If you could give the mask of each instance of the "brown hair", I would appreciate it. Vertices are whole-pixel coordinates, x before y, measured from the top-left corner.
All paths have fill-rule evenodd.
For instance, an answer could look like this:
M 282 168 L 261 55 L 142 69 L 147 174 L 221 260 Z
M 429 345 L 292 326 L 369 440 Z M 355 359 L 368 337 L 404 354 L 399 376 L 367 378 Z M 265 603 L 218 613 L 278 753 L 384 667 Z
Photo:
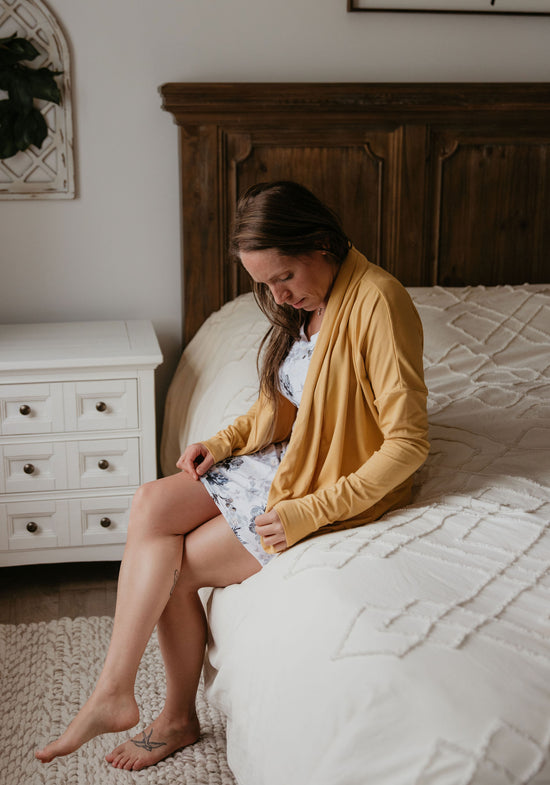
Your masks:
M 297 256 L 322 249 L 339 265 L 344 261 L 351 245 L 343 230 L 338 216 L 305 187 L 292 181 L 278 181 L 270 183 L 260 183 L 249 188 L 238 202 L 230 245 L 231 254 L 238 258 L 241 252 L 274 249 L 285 256 Z M 306 313 L 285 304 L 277 305 L 267 284 L 253 282 L 253 290 L 257 303 L 270 322 L 270 327 L 263 339 L 258 354 L 258 364 L 260 379 L 260 388 L 274 401 L 280 388 L 278 372 L 294 341 L 298 339 L 301 327 L 306 320 Z

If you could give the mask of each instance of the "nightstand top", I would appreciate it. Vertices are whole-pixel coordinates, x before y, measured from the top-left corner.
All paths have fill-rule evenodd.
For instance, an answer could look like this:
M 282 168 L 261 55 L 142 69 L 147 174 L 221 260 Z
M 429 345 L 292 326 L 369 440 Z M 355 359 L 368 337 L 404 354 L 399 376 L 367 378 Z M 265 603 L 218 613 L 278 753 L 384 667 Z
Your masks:
M 98 367 L 113 367 L 154 368 L 162 362 L 162 354 L 151 322 L 144 320 L 129 321 L 111 321 L 0 325 L 0 371 L 27 371 Z

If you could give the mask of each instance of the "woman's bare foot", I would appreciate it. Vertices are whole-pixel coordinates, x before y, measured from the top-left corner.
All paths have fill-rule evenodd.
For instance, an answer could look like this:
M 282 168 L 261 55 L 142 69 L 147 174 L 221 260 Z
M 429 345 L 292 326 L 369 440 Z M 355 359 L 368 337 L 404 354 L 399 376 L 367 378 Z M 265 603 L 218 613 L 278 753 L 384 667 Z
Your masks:
M 139 722 L 139 710 L 133 695 L 111 693 L 97 688 L 70 724 L 65 732 L 55 741 L 35 753 L 35 757 L 43 763 L 49 762 L 56 757 L 69 754 L 94 737 L 103 733 L 116 732 L 130 729 Z
M 161 714 L 157 719 L 143 731 L 138 734 L 112 751 L 104 758 L 116 768 L 136 771 L 155 764 L 177 750 L 194 743 L 198 740 L 200 733 L 199 723 L 196 715 L 189 723 L 182 723 L 180 719 L 176 722 Z

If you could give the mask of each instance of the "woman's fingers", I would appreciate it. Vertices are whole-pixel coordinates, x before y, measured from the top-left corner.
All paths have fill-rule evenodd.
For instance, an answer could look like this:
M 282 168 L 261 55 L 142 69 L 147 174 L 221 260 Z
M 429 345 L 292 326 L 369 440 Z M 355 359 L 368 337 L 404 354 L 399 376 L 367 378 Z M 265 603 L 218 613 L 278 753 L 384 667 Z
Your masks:
M 265 545 L 273 547 L 276 552 L 280 552 L 287 548 L 287 544 L 285 532 L 281 521 L 278 514 L 275 510 L 271 510 L 270 512 L 257 516 L 255 520 L 256 527 L 256 531 L 263 539 Z
M 200 462 L 195 464 L 196 468 L 196 471 L 199 476 L 203 476 L 214 464 L 214 458 L 209 454 Z
M 194 479 L 198 480 L 200 476 L 204 475 L 208 470 L 213 465 L 214 461 L 213 457 L 206 447 L 201 443 L 197 443 L 189 445 L 179 459 L 176 465 L 180 470 L 184 471 Z

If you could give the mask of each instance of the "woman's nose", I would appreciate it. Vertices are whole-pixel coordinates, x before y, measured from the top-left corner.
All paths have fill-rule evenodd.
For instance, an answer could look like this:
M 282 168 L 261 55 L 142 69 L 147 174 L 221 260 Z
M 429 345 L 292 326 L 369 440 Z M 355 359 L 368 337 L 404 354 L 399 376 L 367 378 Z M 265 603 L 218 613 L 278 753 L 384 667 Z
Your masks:
M 282 305 L 288 300 L 289 296 L 289 291 L 286 286 L 282 285 L 273 284 L 270 288 L 274 299 L 277 305 Z

